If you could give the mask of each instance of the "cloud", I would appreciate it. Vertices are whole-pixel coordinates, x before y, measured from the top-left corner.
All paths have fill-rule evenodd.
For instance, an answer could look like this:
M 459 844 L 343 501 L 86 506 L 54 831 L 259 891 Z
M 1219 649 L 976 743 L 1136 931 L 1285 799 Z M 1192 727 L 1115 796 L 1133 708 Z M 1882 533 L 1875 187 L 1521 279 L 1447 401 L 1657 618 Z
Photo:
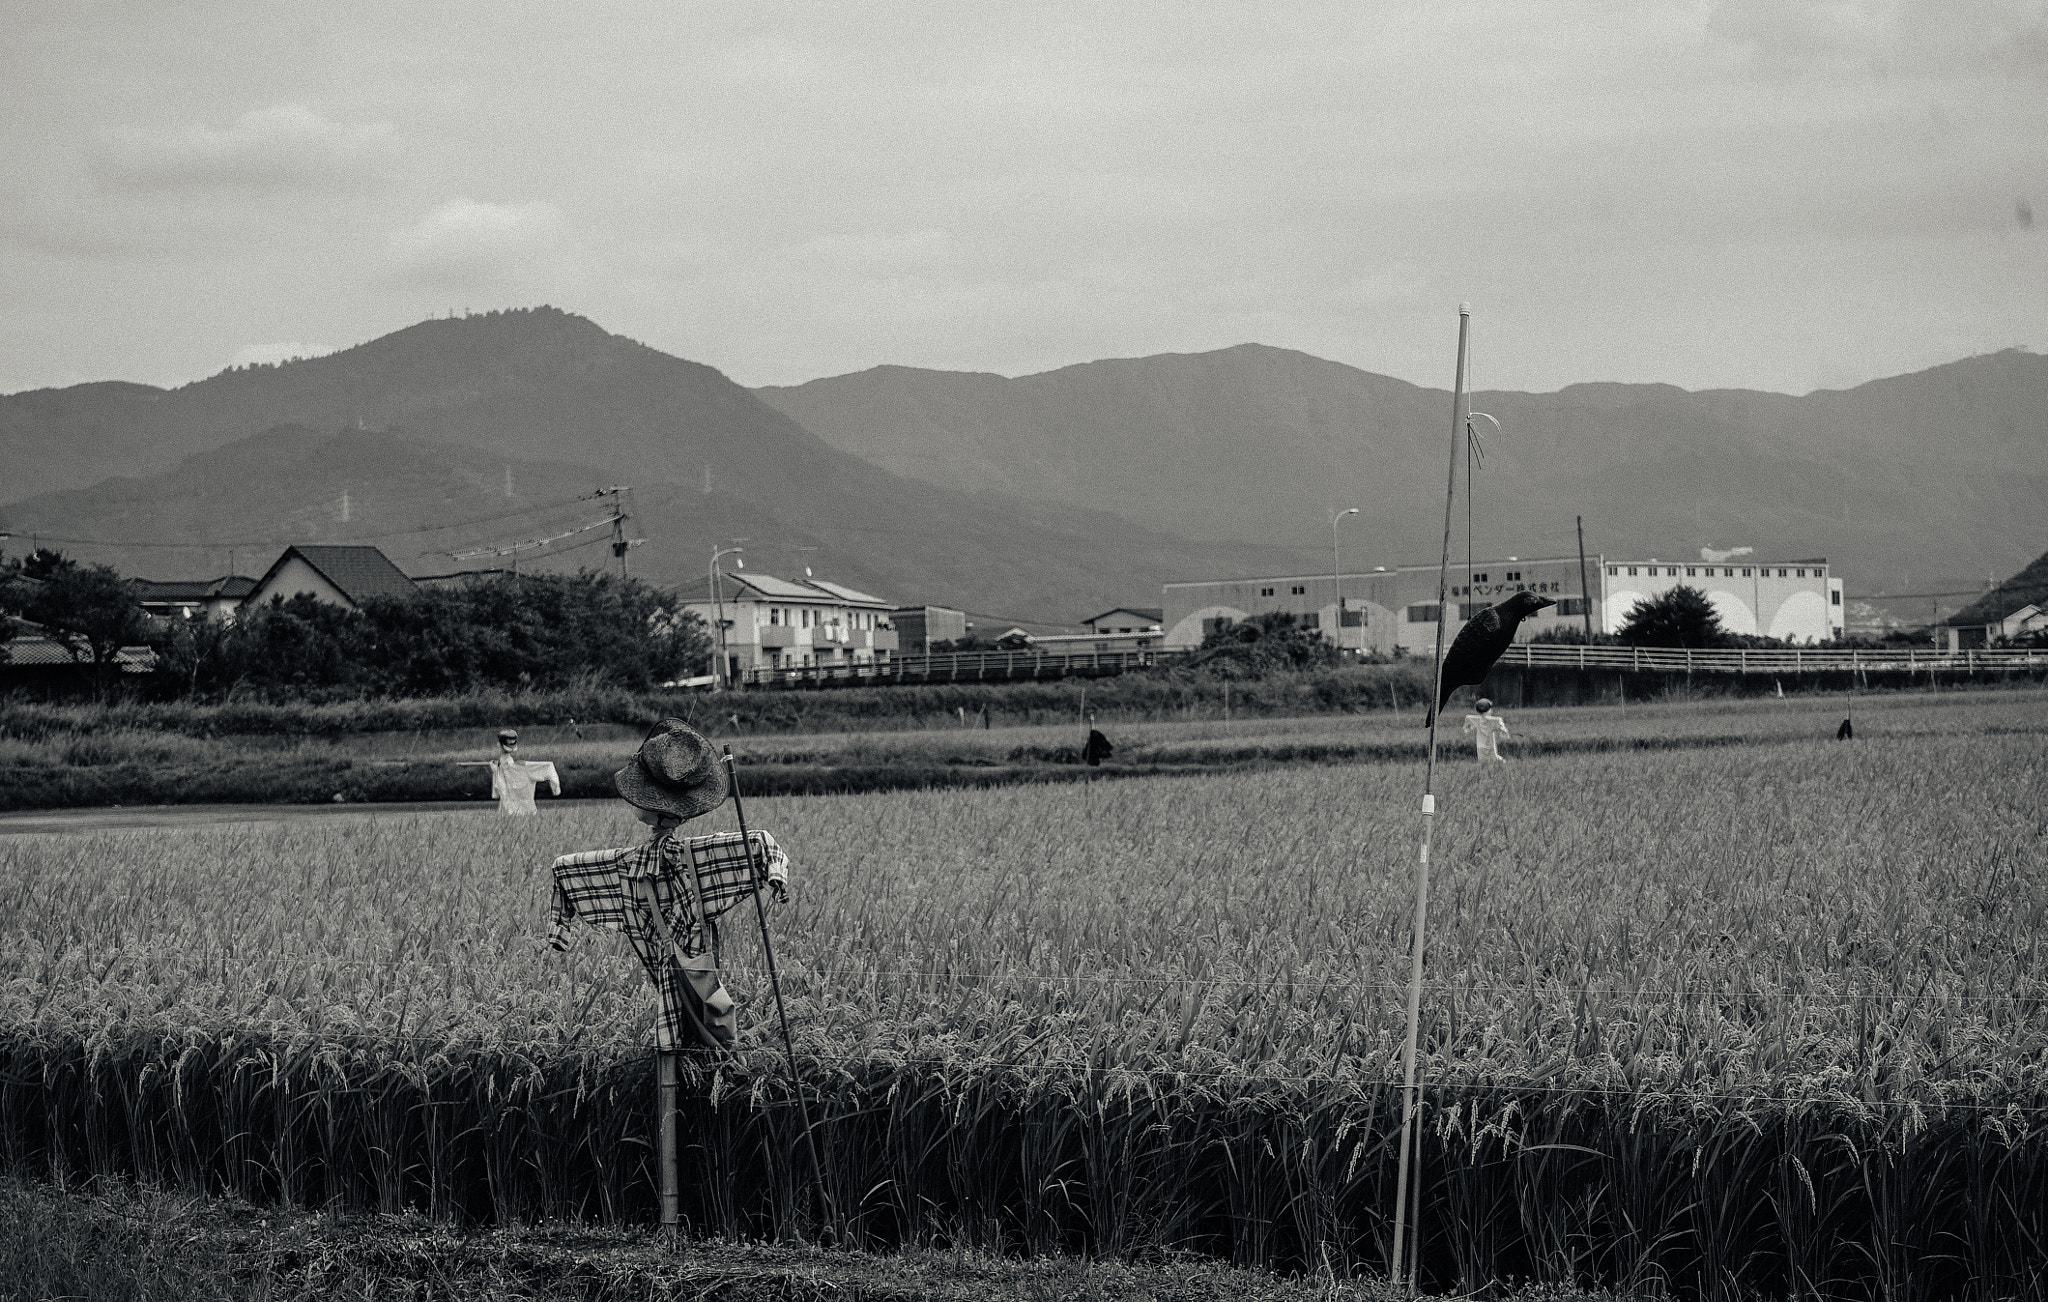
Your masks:
M 2048 69 L 2048 12 L 2032 0 L 1978 0 L 1960 5 L 1942 0 L 1717 0 L 1708 21 L 1709 32 L 1749 49 L 1761 71 L 1778 76 L 1805 77 L 1833 68 L 1927 75 L 1992 72 L 2037 76 Z
M 87 152 L 88 169 L 97 180 L 116 188 L 145 192 L 293 189 L 361 178 L 387 162 L 396 152 L 396 133 L 389 123 L 345 125 L 332 122 L 302 104 L 284 104 L 245 113 L 226 129 L 195 126 L 171 133 L 126 126 L 102 133 Z
M 228 363 L 231 368 L 249 365 L 269 365 L 294 360 L 314 358 L 334 352 L 334 347 L 324 344 L 311 344 L 292 341 L 259 343 L 246 346 L 237 351 Z
M 560 211 L 546 203 L 505 205 L 460 198 L 441 204 L 414 226 L 392 233 L 388 241 L 395 276 L 404 283 L 440 289 L 481 290 L 525 279 L 537 264 L 554 262 L 562 241 Z

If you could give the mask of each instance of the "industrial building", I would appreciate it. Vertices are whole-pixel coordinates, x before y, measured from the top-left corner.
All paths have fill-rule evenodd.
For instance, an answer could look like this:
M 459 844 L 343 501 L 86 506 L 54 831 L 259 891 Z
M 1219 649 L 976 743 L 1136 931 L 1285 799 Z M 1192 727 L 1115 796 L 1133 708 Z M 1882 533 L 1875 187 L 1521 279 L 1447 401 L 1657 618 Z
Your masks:
M 1681 585 L 1702 591 L 1714 606 L 1724 630 L 1735 634 L 1757 634 L 1792 642 L 1819 642 L 1841 637 L 1844 628 L 1843 581 L 1832 575 L 1826 558 L 1755 564 L 1662 561 L 1653 558 L 1645 560 L 1608 560 L 1603 567 L 1605 621 L 1595 625 L 1610 633 L 1618 631 L 1636 605 Z
M 1638 603 L 1685 583 L 1706 593 L 1728 631 L 1799 641 L 1823 641 L 1839 636 L 1843 626 L 1842 587 L 1824 559 L 1743 566 L 1649 560 L 1615 561 L 1597 555 L 1564 557 L 1508 558 L 1453 564 L 1449 581 L 1449 633 L 1480 610 L 1518 591 L 1531 591 L 1557 602 L 1522 623 L 1517 639 L 1524 642 L 1554 627 L 1585 628 L 1590 591 L 1592 627 L 1599 632 L 1616 633 Z M 1287 575 L 1167 584 L 1163 589 L 1163 647 L 1191 649 L 1216 629 L 1261 614 L 1284 611 L 1353 652 L 1384 655 L 1435 654 L 1439 566 L 1430 563 L 1358 572 Z

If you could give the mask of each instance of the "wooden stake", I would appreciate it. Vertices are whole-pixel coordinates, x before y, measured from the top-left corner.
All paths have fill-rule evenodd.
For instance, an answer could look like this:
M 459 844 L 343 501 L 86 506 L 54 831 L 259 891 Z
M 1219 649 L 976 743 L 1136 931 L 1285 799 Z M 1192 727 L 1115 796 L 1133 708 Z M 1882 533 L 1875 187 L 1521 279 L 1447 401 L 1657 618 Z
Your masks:
M 1435 667 L 1431 697 L 1430 734 L 1422 804 L 1423 824 L 1416 880 L 1416 901 L 1412 932 L 1411 972 L 1404 1051 L 1404 1087 L 1394 1230 L 1388 1276 L 1398 1282 L 1404 1275 L 1404 1244 L 1408 1297 L 1415 1296 L 1419 1230 L 1409 1233 L 1408 1173 L 1413 1159 L 1419 1181 L 1419 1148 L 1414 1131 L 1420 999 L 1424 961 L 1430 858 L 1435 810 L 1433 782 L 1442 699 L 1441 686 L 1447 618 L 1447 580 L 1458 456 L 1464 423 L 1464 388 L 1469 326 L 1469 306 L 1461 303 L 1442 554 L 1440 562 Z M 1419 1185 L 1414 1218 L 1419 1221 Z

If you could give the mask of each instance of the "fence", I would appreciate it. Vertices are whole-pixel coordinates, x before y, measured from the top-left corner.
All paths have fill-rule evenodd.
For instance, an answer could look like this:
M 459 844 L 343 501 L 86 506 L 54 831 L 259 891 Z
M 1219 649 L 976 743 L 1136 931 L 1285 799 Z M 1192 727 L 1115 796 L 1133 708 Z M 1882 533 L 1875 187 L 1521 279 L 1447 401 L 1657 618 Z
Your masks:
M 1974 673 L 2048 670 L 2048 650 L 1942 650 L 1931 648 L 1851 648 L 1679 649 L 1522 643 L 1509 648 L 1496 667 L 1606 669 L 1655 672 L 1763 673 L 1880 672 Z M 870 663 L 748 670 L 740 677 L 744 686 L 774 688 L 1020 681 L 1107 676 L 1174 663 L 1190 654 L 1184 650 L 1055 653 L 1027 649 L 1018 651 L 910 656 Z
M 2048 668 L 2048 650 L 1963 650 L 1863 648 L 1674 649 L 1622 646 L 1583 646 L 1524 643 L 1511 647 L 1498 663 L 1502 667 L 1541 667 L 1730 673 L 1875 672 L 1992 672 Z

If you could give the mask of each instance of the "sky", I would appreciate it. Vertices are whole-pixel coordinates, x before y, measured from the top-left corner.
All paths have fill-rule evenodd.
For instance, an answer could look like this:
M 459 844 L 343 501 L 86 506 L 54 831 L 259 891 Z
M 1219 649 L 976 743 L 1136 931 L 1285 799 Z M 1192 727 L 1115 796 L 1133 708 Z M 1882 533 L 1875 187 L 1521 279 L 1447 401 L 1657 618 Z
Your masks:
M 344 348 L 435 315 L 548 303 L 752 385 L 787 384 L 887 363 L 1019 375 L 1085 361 L 1266 343 L 1447 389 L 1461 301 L 1473 305 L 1473 383 L 1538 391 L 1600 379 L 1806 393 L 2012 347 L 2048 350 L 2048 0 L 1473 0 L 1455 3 L 861 3 L 364 3 L 0 1 L 0 393 L 112 378 L 175 386 L 236 364 Z

